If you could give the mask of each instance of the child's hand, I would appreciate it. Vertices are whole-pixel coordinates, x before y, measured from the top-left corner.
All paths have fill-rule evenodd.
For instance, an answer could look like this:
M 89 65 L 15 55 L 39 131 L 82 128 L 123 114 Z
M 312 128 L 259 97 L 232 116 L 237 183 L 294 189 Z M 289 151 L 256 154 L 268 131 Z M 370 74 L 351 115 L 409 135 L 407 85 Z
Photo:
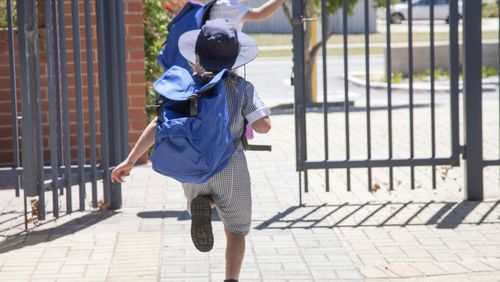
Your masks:
M 262 118 L 261 118 L 256 121 L 253 123 L 252 124 L 253 129 L 258 133 L 264 133 L 262 134 L 268 133 L 271 128 L 271 122 L 269 117 L 267 116 Z
M 111 181 L 113 182 L 117 182 L 121 183 L 125 182 L 123 178 L 129 174 L 129 173 L 132 169 L 134 165 L 134 164 L 126 160 L 124 161 L 114 168 L 111 174 Z

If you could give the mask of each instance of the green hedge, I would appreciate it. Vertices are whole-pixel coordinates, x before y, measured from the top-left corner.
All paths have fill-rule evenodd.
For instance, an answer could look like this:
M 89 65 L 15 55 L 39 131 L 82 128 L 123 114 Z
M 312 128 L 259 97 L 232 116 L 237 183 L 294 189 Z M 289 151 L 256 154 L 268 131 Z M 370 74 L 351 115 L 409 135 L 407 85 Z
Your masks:
M 483 4 L 482 14 L 483 18 L 497 18 L 499 14 L 499 11 L 498 4 Z
M 7 13 L 7 0 L 0 0 L 0 28 L 5 28 L 8 26 Z M 13 18 L 14 22 L 13 23 L 15 27 L 16 25 L 17 18 L 16 15 L 16 11 L 15 6 L 16 0 L 11 0 L 12 6 Z
M 162 4 L 163 0 L 143 0 L 144 6 L 144 42 L 145 56 L 144 60 L 145 64 L 145 71 L 147 87 L 146 92 L 147 104 L 152 106 L 155 102 L 156 96 L 152 88 L 153 83 L 163 72 L 160 65 L 157 62 L 156 58 L 158 53 L 161 49 L 167 34 L 167 27 L 170 19 Z M 148 122 L 155 116 L 155 109 L 148 109 Z

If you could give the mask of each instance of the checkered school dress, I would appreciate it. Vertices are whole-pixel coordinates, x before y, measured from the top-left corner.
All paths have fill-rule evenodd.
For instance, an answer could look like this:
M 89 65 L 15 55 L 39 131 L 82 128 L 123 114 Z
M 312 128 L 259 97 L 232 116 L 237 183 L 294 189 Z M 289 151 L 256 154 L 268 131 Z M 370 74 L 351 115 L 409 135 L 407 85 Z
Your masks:
M 222 171 L 215 175 L 205 183 L 201 184 L 182 184 L 187 201 L 187 206 L 189 211 L 191 205 L 191 201 L 198 196 L 210 196 L 213 200 L 218 213 L 225 227 L 231 232 L 240 235 L 248 235 L 251 222 L 251 183 L 246 160 L 242 145 L 240 141 L 244 128 L 245 118 L 249 124 L 270 114 L 269 108 L 263 103 L 255 91 L 253 85 L 249 82 L 233 73 L 226 80 L 226 93 L 227 97 L 232 141 L 236 148 L 234 153 L 228 164 Z

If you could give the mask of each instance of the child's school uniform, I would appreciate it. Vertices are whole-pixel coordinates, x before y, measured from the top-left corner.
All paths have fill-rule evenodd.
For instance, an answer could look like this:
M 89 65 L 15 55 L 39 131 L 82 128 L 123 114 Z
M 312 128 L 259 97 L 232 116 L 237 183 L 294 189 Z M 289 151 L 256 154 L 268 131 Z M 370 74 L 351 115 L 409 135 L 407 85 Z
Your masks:
M 198 196 L 206 195 L 211 197 L 214 203 L 218 213 L 225 226 L 230 232 L 241 235 L 246 235 L 249 233 L 251 221 L 251 183 L 248 169 L 243 147 L 240 141 L 244 131 L 245 119 L 250 124 L 262 118 L 270 115 L 270 110 L 261 100 L 255 91 L 251 83 L 233 73 L 226 81 L 226 92 L 228 104 L 230 126 L 232 142 L 236 149 L 228 165 L 220 172 L 203 184 L 182 184 L 187 201 L 188 211 L 191 206 L 191 201 Z

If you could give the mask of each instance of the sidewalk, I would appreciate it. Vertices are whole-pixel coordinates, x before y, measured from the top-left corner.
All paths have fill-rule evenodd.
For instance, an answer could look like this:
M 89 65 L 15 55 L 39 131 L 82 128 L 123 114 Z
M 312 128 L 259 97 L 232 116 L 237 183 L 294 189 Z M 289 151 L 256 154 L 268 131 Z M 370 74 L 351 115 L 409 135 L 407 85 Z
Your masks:
M 411 191 L 408 182 L 409 169 L 395 169 L 397 185 L 394 191 L 388 191 L 386 184 L 387 169 L 373 169 L 374 180 L 381 188 L 376 194 L 367 192 L 366 169 L 352 170 L 352 192 L 346 192 L 345 170 L 331 171 L 331 193 L 324 192 L 324 171 L 310 171 L 310 193 L 304 195 L 305 207 L 298 207 L 298 177 L 295 171 L 294 116 L 290 114 L 273 116 L 273 129 L 269 135 L 259 136 L 253 143 L 273 144 L 273 152 L 248 152 L 248 161 L 252 177 L 253 207 L 253 221 L 240 281 L 496 281 L 500 281 L 500 209 L 499 168 L 486 169 L 485 182 L 489 197 L 495 200 L 479 203 L 463 201 L 462 168 L 450 169 L 444 179 L 439 178 L 442 172 L 438 167 L 438 190 L 430 189 L 430 169 L 417 169 L 417 188 Z M 123 208 L 116 211 L 77 212 L 40 226 L 27 235 L 19 234 L 23 229 L 22 200 L 14 197 L 14 190 L 0 190 L 0 281 L 221 281 L 224 277 L 224 238 L 221 221 L 214 221 L 215 249 L 208 254 L 199 253 L 192 245 L 189 232 L 190 222 L 180 185 L 153 172 L 147 164 L 136 168 L 123 186 Z M 380 111 L 373 111 L 373 142 L 381 151 L 374 150 L 374 156 L 386 151 L 384 143 L 386 114 Z M 485 103 L 485 138 L 492 141 L 498 134 L 498 105 Z M 322 158 L 323 146 L 319 136 L 309 138 L 309 156 L 313 159 Z M 362 155 L 365 147 L 363 132 L 359 130 L 352 135 L 352 155 Z M 311 112 L 308 116 L 308 130 L 312 133 L 322 133 L 322 114 Z M 395 126 L 407 131 L 406 109 L 395 110 Z M 342 111 L 329 114 L 332 126 L 342 131 Z M 426 152 L 428 135 L 418 135 L 416 155 Z M 367 120 L 363 111 L 350 114 L 353 127 Z M 447 131 L 438 131 L 438 149 L 447 147 Z M 496 142 L 485 144 L 486 155 L 497 156 Z M 336 136 L 334 155 L 343 150 L 343 136 Z M 429 108 L 415 108 L 415 117 L 428 116 Z M 437 107 L 437 120 L 441 120 L 447 111 Z M 395 145 L 396 155 L 403 155 L 407 148 Z M 397 134 L 401 144 L 407 143 L 406 136 Z M 425 127 L 425 119 L 420 119 L 417 128 Z
M 8 202 L 2 203 L 3 210 L 0 222 L 4 222 L 1 229 L 4 241 L 0 250 L 0 281 L 105 281 L 222 281 L 224 277 L 224 254 L 225 242 L 221 221 L 214 221 L 215 243 L 214 250 L 208 254 L 199 253 L 192 245 L 189 230 L 190 219 L 185 210 L 185 201 L 179 184 L 153 172 L 148 164 L 136 168 L 123 186 L 124 207 L 116 212 L 75 213 L 70 216 L 64 216 L 55 223 L 44 224 L 27 236 L 9 234 L 21 231 L 22 226 L 6 231 L 3 227 L 13 227 L 23 222 L 21 217 L 5 222 L 10 219 L 8 211 L 15 210 L 18 217 L 22 209 L 22 201 L 13 198 L 13 191 L 0 191 L 1 199 L 11 198 Z M 339 280 L 362 281 L 361 277 L 333 231 L 326 222 L 317 225 L 318 228 L 305 229 L 299 218 L 308 216 L 309 210 L 298 208 L 297 176 L 294 170 L 290 148 L 275 145 L 273 153 L 250 153 L 248 158 L 252 173 L 254 214 L 251 234 L 248 238 L 247 250 L 240 281 L 332 281 Z M 308 203 L 314 203 L 313 197 L 307 196 Z M 276 133 L 289 129 L 276 129 Z

